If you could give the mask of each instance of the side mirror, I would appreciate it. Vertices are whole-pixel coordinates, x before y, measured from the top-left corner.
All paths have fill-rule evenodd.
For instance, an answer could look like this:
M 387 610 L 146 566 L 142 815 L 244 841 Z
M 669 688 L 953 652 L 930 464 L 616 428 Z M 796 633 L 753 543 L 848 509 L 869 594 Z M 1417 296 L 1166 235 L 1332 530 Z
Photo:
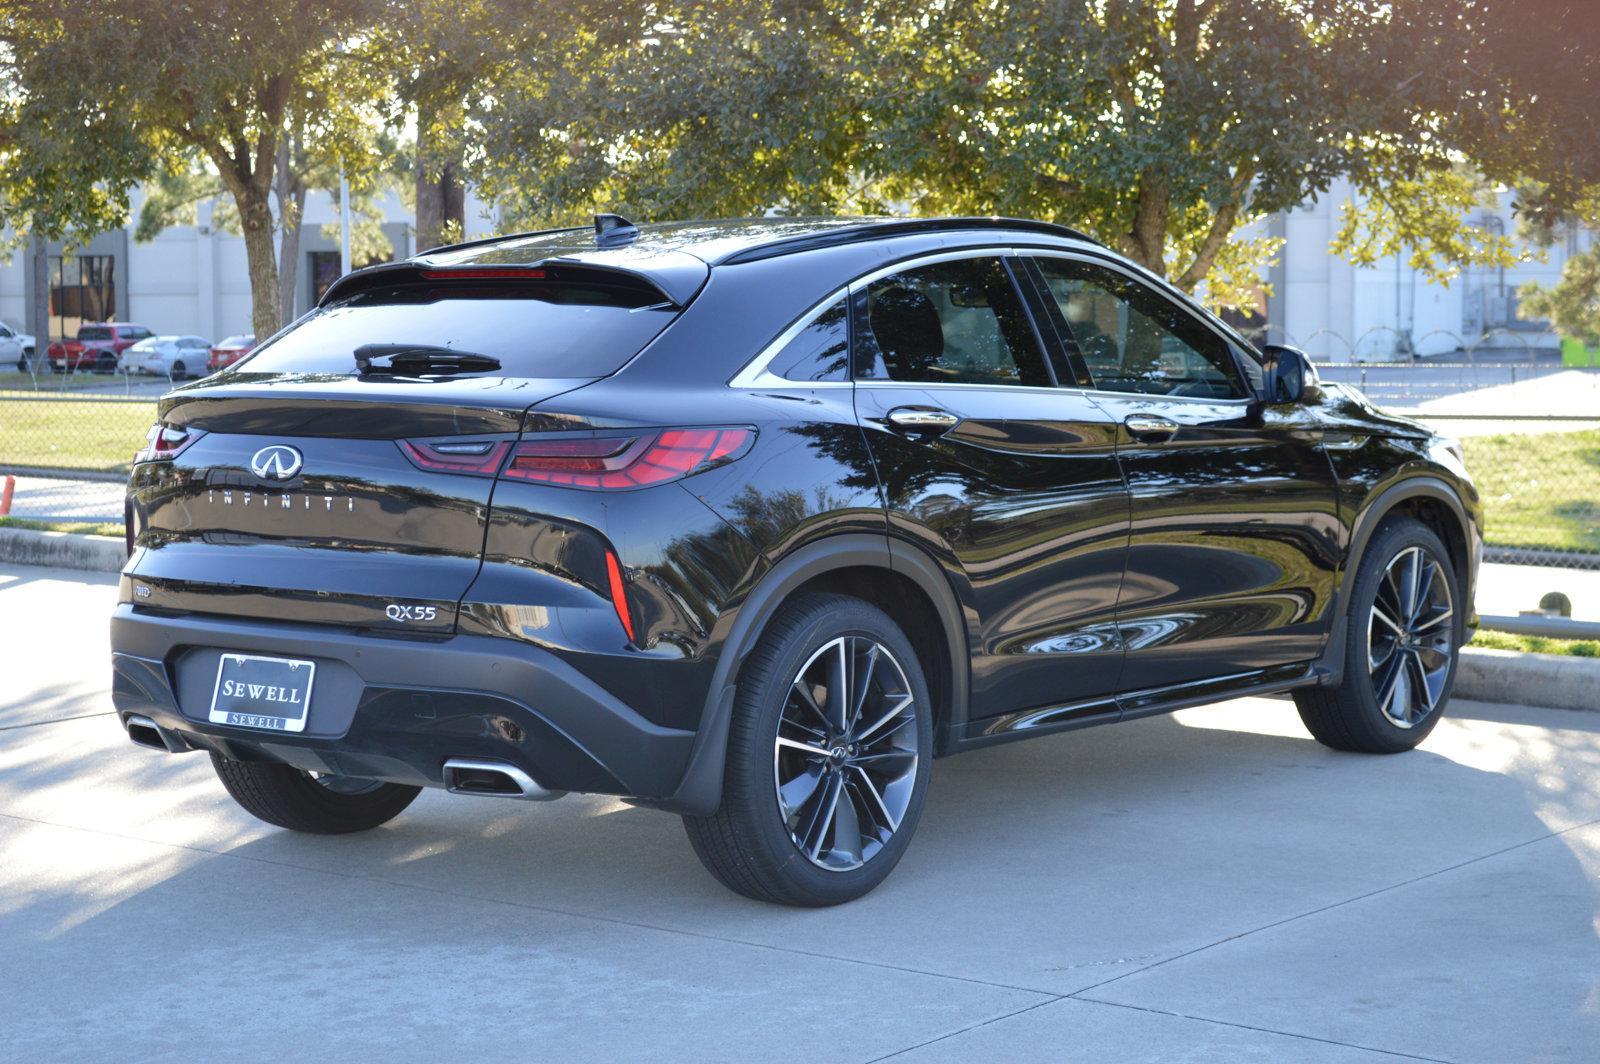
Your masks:
M 1315 398 L 1318 392 L 1319 377 L 1308 356 L 1298 348 L 1282 345 L 1268 345 L 1263 350 L 1263 380 L 1265 401 L 1270 404 L 1298 403 Z

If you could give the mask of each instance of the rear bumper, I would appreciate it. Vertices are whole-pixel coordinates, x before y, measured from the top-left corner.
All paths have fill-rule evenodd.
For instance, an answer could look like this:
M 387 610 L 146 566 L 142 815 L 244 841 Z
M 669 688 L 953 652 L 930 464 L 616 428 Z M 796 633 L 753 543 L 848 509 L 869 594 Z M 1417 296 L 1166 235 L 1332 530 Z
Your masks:
M 123 603 L 112 618 L 113 700 L 122 721 L 134 715 L 150 718 L 169 749 L 206 749 L 235 759 L 278 761 L 316 772 L 441 787 L 447 758 L 501 761 L 523 770 L 544 789 L 613 794 L 649 800 L 665 799 L 678 789 L 696 733 L 654 725 L 551 653 L 522 642 L 465 634 L 435 641 L 391 639 L 321 627 L 205 617 L 153 615 Z M 307 730 L 301 734 L 265 733 L 207 722 L 218 656 L 226 650 L 310 659 L 318 664 Z

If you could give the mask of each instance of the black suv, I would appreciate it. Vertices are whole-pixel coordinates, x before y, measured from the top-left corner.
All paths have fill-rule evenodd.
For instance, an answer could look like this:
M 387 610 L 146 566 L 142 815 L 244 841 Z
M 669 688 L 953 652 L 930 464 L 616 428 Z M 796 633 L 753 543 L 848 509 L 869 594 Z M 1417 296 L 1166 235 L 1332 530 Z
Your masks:
M 530 800 L 587 791 L 681 814 L 694 850 L 724 884 L 751 897 L 804 905 L 839 903 L 871 890 L 899 860 L 919 819 L 934 757 L 996 742 L 1140 717 L 1237 695 L 1290 691 L 1311 734 L 1337 749 L 1392 753 L 1416 746 L 1440 718 L 1467 626 L 1481 547 L 1479 501 L 1455 444 L 1318 378 L 1297 350 L 1254 347 L 1178 291 L 1072 230 L 1014 219 L 762 220 L 639 226 L 605 215 L 594 226 L 454 246 L 340 278 L 313 312 L 225 371 L 168 394 L 134 469 L 127 502 L 131 549 L 112 626 L 116 709 L 134 741 L 170 751 L 207 750 L 226 789 L 256 817 L 300 831 L 348 833 L 389 821 L 425 787 Z

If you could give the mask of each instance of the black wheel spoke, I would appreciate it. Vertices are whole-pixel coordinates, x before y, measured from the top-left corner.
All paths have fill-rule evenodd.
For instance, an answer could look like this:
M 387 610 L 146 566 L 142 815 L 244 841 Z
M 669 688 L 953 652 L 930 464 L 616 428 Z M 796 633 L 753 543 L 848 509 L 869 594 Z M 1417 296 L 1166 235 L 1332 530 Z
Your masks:
M 804 770 L 779 788 L 779 800 L 786 819 L 796 812 L 803 811 L 806 805 L 811 802 L 821 788 L 824 772 L 821 764 L 807 766 Z
M 879 852 L 903 821 L 914 788 L 907 777 L 918 769 L 917 709 L 903 670 L 888 648 L 866 636 L 841 636 L 820 647 L 799 670 L 781 716 L 775 741 L 775 778 L 779 808 L 794 844 L 816 866 L 842 872 L 861 866 Z
M 1381 711 L 1390 722 L 1403 728 L 1412 728 L 1429 718 L 1437 709 L 1453 659 L 1455 634 L 1454 607 L 1449 583 L 1439 559 L 1423 546 L 1411 546 L 1402 550 L 1387 564 L 1369 613 L 1367 653 L 1373 694 Z

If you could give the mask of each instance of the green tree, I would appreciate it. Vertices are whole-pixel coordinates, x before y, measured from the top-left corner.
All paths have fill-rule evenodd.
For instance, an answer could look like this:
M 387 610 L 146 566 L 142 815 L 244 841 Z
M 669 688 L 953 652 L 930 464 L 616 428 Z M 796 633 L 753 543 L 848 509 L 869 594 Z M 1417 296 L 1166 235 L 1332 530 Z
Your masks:
M 343 108 L 316 110 L 316 102 L 346 98 L 353 84 L 362 92 L 371 84 L 340 47 L 366 25 L 375 5 L 367 0 L 280 0 L 7 0 L 0 36 L 12 64 L 14 105 L 43 124 L 13 150 L 14 160 L 42 178 L 30 201 L 67 205 L 67 218 L 91 214 L 103 226 L 125 220 L 129 188 L 161 169 L 174 173 L 203 159 L 232 201 L 245 244 L 252 295 L 252 319 L 256 335 L 271 335 L 282 323 L 271 197 L 280 144 L 292 113 L 328 115 L 330 139 L 349 133 Z M 79 196 L 104 200 L 98 212 L 70 206 Z M 34 208 L 29 218 L 53 217 Z M 65 168 L 54 160 L 75 160 Z
M 1559 282 L 1547 288 L 1533 281 L 1518 288 L 1519 303 L 1518 312 L 1523 318 L 1548 319 L 1557 333 L 1564 337 L 1580 339 L 1588 346 L 1600 346 L 1600 243 L 1588 250 L 1567 258 Z
M 1526 172 L 1562 129 L 1541 118 L 1538 150 L 1518 143 L 1513 120 L 1532 113 L 1512 48 L 1476 65 L 1487 36 L 1506 22 L 1485 0 L 1056 0 L 1052 2 L 881 0 L 846 6 L 801 0 L 665 0 L 636 12 L 618 11 L 606 31 L 581 36 L 509 73 L 471 115 L 494 146 L 473 168 L 484 187 L 530 221 L 569 219 L 600 204 L 642 217 L 824 211 L 1017 214 L 1074 224 L 1188 290 L 1206 282 L 1212 300 L 1227 303 L 1251 287 L 1276 242 L 1247 232 L 1249 223 L 1327 193 L 1340 178 L 1356 188 L 1336 247 L 1361 262 L 1404 244 L 1416 265 L 1446 280 L 1462 265 L 1509 262 L 1510 243 L 1463 220 L 1481 185 L 1469 164 L 1483 158 L 1498 181 Z

